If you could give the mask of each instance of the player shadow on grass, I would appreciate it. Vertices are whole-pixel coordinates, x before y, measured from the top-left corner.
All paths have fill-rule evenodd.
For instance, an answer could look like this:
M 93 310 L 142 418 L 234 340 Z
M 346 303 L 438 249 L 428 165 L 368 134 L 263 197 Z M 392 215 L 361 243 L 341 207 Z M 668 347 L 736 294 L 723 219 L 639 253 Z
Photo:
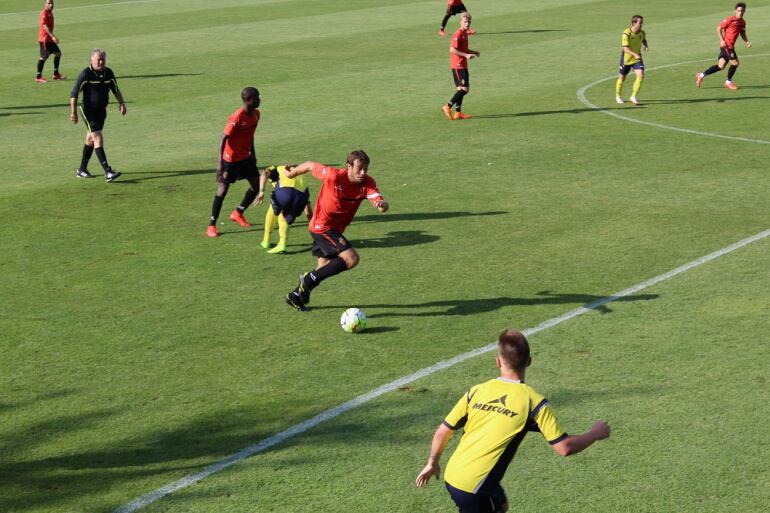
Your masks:
M 40 109 L 63 108 L 69 108 L 71 104 L 67 103 L 59 103 L 55 104 L 36 104 L 30 105 L 10 106 L 6 106 L 0 107 L 0 110 L 12 110 L 35 109 Z M 124 103 L 129 104 L 134 103 L 130 101 L 127 101 Z
M 211 168 L 204 169 L 185 170 L 163 171 L 128 172 L 124 175 L 126 179 L 118 180 L 112 183 L 136 183 L 144 181 L 160 179 L 164 179 L 183 176 L 187 176 L 205 174 L 211 174 L 212 176 L 217 172 Z M 139 177 L 135 177 L 135 175 L 151 175 L 153 176 Z
M 403 231 L 391 231 L 386 236 L 381 238 L 359 239 L 350 239 L 353 246 L 359 249 L 372 249 L 413 246 L 431 243 L 440 240 L 439 236 L 428 234 L 420 230 L 405 230 Z M 290 251 L 285 251 L 284 254 L 288 255 L 292 255 L 310 252 L 312 248 L 309 240 L 305 245 L 294 244 L 290 246 L 301 246 L 301 249 Z
M 389 317 L 423 317 L 446 316 L 464 316 L 481 314 L 512 306 L 556 305 L 567 304 L 582 305 L 586 308 L 605 314 L 613 312 L 606 304 L 594 304 L 609 297 L 587 294 L 556 293 L 549 291 L 541 291 L 531 298 L 501 297 L 477 299 L 464 299 L 435 301 L 423 303 L 401 304 L 379 304 L 359 305 L 363 309 L 384 309 L 393 308 L 409 310 L 405 312 L 388 312 L 369 314 L 368 318 Z M 641 294 L 617 298 L 614 302 L 646 301 L 659 298 L 659 294 Z M 337 305 L 335 306 L 319 306 L 315 309 L 344 309 L 345 306 Z M 424 309 L 438 308 L 442 310 L 427 312 L 415 312 L 414 310 Z
M 157 74 L 130 75 L 120 76 L 116 78 L 123 80 L 128 79 L 140 79 L 163 78 L 183 76 L 199 76 L 204 74 L 202 73 L 161 73 Z
M 262 407 L 257 409 L 229 408 L 198 415 L 192 414 L 150 430 L 125 435 L 117 430 L 101 432 L 112 418 L 123 413 L 117 409 L 102 409 L 74 414 L 50 415 L 46 419 L 24 424 L 24 429 L 3 431 L 0 440 L 0 475 L 5 493 L 0 496 L 0 511 L 22 512 L 46 507 L 61 510 L 61 504 L 68 501 L 81 501 L 101 498 L 107 491 L 161 475 L 176 475 L 196 472 L 207 464 L 219 460 L 274 434 L 280 425 L 300 421 L 316 410 L 298 411 L 288 416 L 271 408 Z M 39 455 L 36 448 L 47 448 L 58 439 L 76 436 L 86 439 L 99 432 L 103 433 L 95 444 L 77 444 L 71 449 L 57 448 Z M 150 394 L 146 399 L 148 403 L 155 400 Z M 135 406 L 126 403 L 126 408 Z
M 712 102 L 720 103 L 740 101 L 743 100 L 770 99 L 770 96 L 735 96 L 733 97 L 701 98 L 675 99 L 654 99 L 644 100 L 644 103 L 655 105 L 680 104 L 692 104 Z
M 14 116 L 33 115 L 39 115 L 43 113 L 37 112 L 16 112 L 10 113 L 0 112 L 0 117 Z
M 357 216 L 354 223 L 358 224 L 365 222 L 380 222 L 384 221 L 388 222 L 407 221 L 414 221 L 437 220 L 448 219 L 460 217 L 470 217 L 489 216 L 509 214 L 509 212 L 505 211 L 475 212 L 459 211 L 441 211 L 437 212 L 394 213 L 394 214 L 389 213 L 384 215 L 380 214 L 367 215 Z
M 480 115 L 474 115 L 472 119 L 490 119 L 518 117 L 538 116 L 560 114 L 577 114 L 594 112 L 598 112 L 604 110 L 630 110 L 630 107 L 607 107 L 605 108 L 581 108 L 558 110 L 509 113 Z M 638 109 L 643 108 L 643 104 L 632 108 Z
M 564 32 L 569 30 L 567 29 L 531 29 L 527 30 L 500 31 L 496 32 L 476 32 L 475 36 L 486 35 L 493 35 L 516 34 L 528 34 L 537 33 L 560 32 Z

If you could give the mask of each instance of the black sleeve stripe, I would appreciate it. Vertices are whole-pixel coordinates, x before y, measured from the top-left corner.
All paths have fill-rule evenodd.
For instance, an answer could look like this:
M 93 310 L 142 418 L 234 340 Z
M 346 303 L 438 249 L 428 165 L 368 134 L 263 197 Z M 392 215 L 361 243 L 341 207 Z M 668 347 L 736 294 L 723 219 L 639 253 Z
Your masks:
M 548 404 L 548 400 L 547 399 L 543 399 L 531 412 L 530 414 L 530 418 L 534 419 L 534 418 L 541 409 Z
M 569 435 L 566 433 L 564 433 L 564 434 L 551 441 L 547 442 L 551 445 L 554 445 L 562 441 L 568 437 Z
M 445 420 L 442 423 L 443 425 L 452 430 L 456 430 L 458 428 L 450 424 Z

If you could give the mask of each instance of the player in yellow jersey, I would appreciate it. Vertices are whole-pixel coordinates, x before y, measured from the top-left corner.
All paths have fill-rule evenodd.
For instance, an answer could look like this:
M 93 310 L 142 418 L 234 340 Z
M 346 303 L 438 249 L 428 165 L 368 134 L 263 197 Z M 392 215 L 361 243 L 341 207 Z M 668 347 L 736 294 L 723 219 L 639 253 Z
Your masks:
M 289 227 L 304 209 L 308 220 L 312 217 L 312 210 L 309 198 L 309 191 L 304 182 L 304 176 L 299 175 L 290 179 L 286 174 L 286 166 L 268 166 L 260 178 L 260 189 L 264 190 L 265 182 L 269 179 L 274 187 L 270 197 L 271 206 L 268 210 L 265 219 L 264 237 L 261 246 L 266 249 L 270 248 L 270 237 L 277 219 L 279 227 L 279 240 L 277 245 L 268 251 L 271 255 L 285 252 Z
M 566 456 L 581 452 L 595 442 L 610 437 L 610 427 L 605 421 L 598 421 L 588 432 L 578 435 L 569 435 L 562 429 L 546 399 L 524 382 L 527 367 L 531 364 L 529 344 L 523 333 L 509 329 L 501 334 L 498 341 L 497 365 L 500 370 L 500 377 L 472 387 L 457 403 L 434 434 L 427 464 L 416 478 L 416 485 L 423 488 L 433 476 L 440 478 L 439 461 L 446 444 L 456 429 L 464 428 L 464 433 L 446 468 L 445 484 L 460 513 L 504 513 L 508 508 L 507 500 L 500 482 L 528 430 L 539 432 L 559 455 Z
M 621 43 L 622 51 L 620 60 L 619 75 L 616 84 L 616 103 L 623 104 L 624 102 L 621 95 L 623 85 L 627 75 L 632 68 L 635 72 L 636 78 L 629 101 L 635 105 L 639 104 L 637 96 L 641 87 L 644 77 L 644 65 L 641 53 L 643 47 L 646 52 L 650 50 L 646 38 L 646 33 L 642 29 L 643 21 L 643 17 L 639 15 L 634 15 L 631 20 L 631 26 L 623 31 Z

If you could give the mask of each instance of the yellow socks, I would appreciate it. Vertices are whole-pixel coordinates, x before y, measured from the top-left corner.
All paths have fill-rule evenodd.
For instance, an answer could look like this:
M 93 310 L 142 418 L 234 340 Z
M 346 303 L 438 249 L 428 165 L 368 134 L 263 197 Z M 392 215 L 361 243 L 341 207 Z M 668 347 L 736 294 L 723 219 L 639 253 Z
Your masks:
M 267 213 L 265 218 L 264 229 L 264 234 L 263 239 L 261 245 L 262 248 L 266 249 L 270 247 L 270 242 L 269 242 L 271 233 L 275 225 L 276 216 L 275 215 L 272 208 L 268 204 Z

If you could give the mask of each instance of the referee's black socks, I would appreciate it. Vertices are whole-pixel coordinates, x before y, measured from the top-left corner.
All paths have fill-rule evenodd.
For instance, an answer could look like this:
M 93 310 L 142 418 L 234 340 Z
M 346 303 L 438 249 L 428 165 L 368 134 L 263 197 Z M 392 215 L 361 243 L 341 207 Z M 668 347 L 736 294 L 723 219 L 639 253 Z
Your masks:
M 83 171 L 87 170 L 88 163 L 94 151 L 94 146 L 84 145 L 82 153 L 82 157 L 80 166 L 79 170 Z
M 112 170 L 108 163 L 103 147 L 98 147 L 94 149 L 100 163 L 105 173 Z

